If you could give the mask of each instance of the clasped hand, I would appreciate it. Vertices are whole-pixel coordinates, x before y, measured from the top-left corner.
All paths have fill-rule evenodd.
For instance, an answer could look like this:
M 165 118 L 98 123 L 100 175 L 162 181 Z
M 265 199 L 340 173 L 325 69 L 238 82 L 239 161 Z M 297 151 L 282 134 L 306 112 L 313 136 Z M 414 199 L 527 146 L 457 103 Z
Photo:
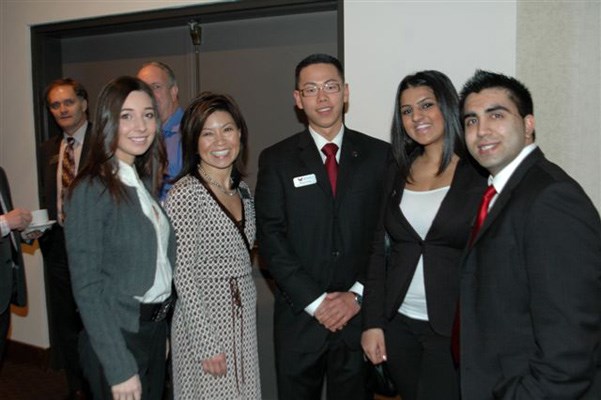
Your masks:
M 345 327 L 349 320 L 353 318 L 361 310 L 355 299 L 354 293 L 348 292 L 331 292 L 333 293 L 328 293 L 323 301 L 317 309 L 314 315 L 317 320 L 327 329 L 333 332 L 339 331 Z

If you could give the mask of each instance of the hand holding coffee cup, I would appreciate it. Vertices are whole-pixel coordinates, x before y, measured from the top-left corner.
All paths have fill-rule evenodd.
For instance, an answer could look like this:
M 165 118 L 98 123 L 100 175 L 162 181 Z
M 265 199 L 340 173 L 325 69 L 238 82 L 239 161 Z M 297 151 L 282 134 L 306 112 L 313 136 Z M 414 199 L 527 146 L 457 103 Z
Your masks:
M 30 224 L 32 220 L 32 216 L 29 210 L 21 208 L 14 208 L 14 209 L 3 215 L 10 229 L 13 230 L 23 231 Z
M 49 221 L 48 213 L 47 209 L 41 209 L 39 210 L 35 210 L 31 212 L 32 217 L 31 224 L 33 226 L 38 226 L 47 224 Z
M 42 234 L 55 221 L 49 221 L 48 213 L 47 209 L 42 209 L 38 210 L 31 211 L 31 222 L 27 228 L 23 233 L 25 239 L 32 240 L 39 238 Z

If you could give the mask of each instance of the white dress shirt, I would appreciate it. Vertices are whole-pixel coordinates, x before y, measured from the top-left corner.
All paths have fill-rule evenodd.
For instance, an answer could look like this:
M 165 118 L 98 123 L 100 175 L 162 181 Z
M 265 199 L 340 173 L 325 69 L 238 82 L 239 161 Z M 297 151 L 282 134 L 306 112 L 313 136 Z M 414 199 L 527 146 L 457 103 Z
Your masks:
M 139 178 L 134 167 L 120 160 L 118 175 L 123 184 L 135 188 L 143 212 L 153 225 L 156 233 L 157 247 L 157 262 L 154 282 L 151 288 L 141 297 L 134 297 L 142 303 L 159 303 L 167 299 L 171 294 L 172 270 L 167 254 L 170 232 L 168 219 L 167 218 L 158 204 L 147 190 Z
M 489 205 L 489 210 L 491 209 L 499 195 L 508 181 L 524 159 L 533 151 L 538 147 L 534 142 L 524 147 L 518 155 L 506 166 L 495 176 L 490 175 L 488 179 L 488 184 L 493 185 L 495 189 L 497 194 L 494 196 Z
M 342 144 L 344 133 L 344 125 L 342 125 L 340 130 L 333 139 L 329 141 L 315 131 L 309 126 L 309 132 L 314 141 L 323 162 L 324 164 L 326 160 L 326 155 L 321 150 L 327 143 L 333 143 L 338 146 L 338 150 L 336 154 L 336 160 L 339 164 Z M 324 293 L 307 306 L 306 305 L 305 310 L 309 315 L 314 316 L 315 312 L 326 297 L 327 293 Z M 351 288 L 348 291 L 362 295 L 363 291 L 363 285 L 359 282 L 355 282 Z
M 86 122 L 71 136 L 63 132 L 63 139 L 60 146 L 59 153 L 59 157 L 57 169 L 57 179 L 56 177 L 57 185 L 57 214 L 59 217 L 62 213 L 63 200 L 62 197 L 62 167 L 65 148 L 67 145 L 67 137 L 74 137 L 74 145 L 73 143 L 74 155 L 75 171 L 78 171 L 81 157 L 83 144 L 88 125 L 88 121 L 84 121 Z M 62 224 L 62 220 L 58 222 Z

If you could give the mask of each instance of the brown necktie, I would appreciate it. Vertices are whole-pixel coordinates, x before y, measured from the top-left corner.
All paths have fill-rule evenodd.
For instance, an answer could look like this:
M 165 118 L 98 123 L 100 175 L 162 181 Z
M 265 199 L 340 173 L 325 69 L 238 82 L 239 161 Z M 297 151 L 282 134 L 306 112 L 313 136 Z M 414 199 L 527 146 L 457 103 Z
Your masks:
M 321 151 L 326 155 L 325 166 L 331 186 L 334 197 L 336 193 L 337 177 L 338 169 L 338 164 L 336 160 L 336 155 L 338 150 L 338 146 L 333 143 L 328 143 L 322 147 Z
M 497 193 L 493 185 L 489 185 L 482 198 L 478 211 L 474 225 L 473 225 L 470 237 L 469 246 L 471 246 L 487 216 L 491 200 L 492 200 Z M 458 365 L 460 361 L 460 319 L 459 304 L 458 302 L 452 329 L 451 344 L 451 348 L 454 361 Z
M 64 214 L 63 212 L 65 195 L 69 187 L 75 178 L 76 174 L 75 163 L 74 151 L 74 147 L 75 139 L 72 137 L 68 137 L 66 146 L 64 147 L 62 163 L 61 178 L 61 199 L 63 203 L 61 209 L 60 215 L 62 220 L 64 220 Z

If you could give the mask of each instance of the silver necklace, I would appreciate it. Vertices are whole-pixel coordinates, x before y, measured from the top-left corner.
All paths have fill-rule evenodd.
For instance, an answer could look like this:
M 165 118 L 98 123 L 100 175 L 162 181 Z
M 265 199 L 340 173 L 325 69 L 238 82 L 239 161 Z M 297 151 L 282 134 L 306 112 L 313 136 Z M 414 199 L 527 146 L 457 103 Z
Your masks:
M 231 191 L 227 189 L 222 185 L 216 181 L 199 165 L 199 171 L 206 181 L 217 188 L 223 193 L 231 197 L 235 195 L 237 192 L 237 190 L 231 190 Z M 230 180 L 231 184 L 233 182 L 230 176 Z

